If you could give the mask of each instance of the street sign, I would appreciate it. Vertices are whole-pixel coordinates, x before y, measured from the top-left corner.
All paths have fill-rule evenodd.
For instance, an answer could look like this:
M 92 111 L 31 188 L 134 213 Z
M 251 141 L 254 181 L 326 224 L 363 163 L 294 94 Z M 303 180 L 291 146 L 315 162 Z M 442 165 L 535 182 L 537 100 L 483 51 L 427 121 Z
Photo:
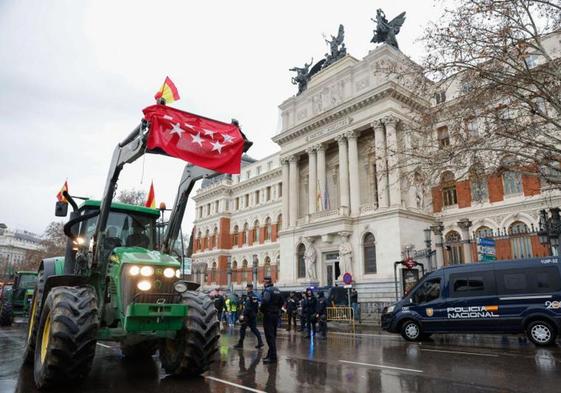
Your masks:
M 346 272 L 343 276 L 343 282 L 348 285 L 352 283 L 352 275 L 350 273 Z
M 401 263 L 404 265 L 409 269 L 411 269 L 417 266 L 417 262 L 410 257 L 408 257 Z
M 344 287 L 342 288 L 347 289 L 351 289 L 352 287 L 352 285 L 350 284 L 348 285 L 344 285 Z
M 478 238 L 477 242 L 478 258 L 479 261 L 492 261 L 496 260 L 496 243 L 494 239 L 490 238 Z

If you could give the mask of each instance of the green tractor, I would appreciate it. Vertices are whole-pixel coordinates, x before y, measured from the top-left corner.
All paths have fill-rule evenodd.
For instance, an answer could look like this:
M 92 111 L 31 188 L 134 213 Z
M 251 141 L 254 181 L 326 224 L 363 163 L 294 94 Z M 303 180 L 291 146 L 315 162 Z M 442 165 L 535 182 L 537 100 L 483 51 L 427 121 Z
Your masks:
M 15 316 L 28 316 L 29 308 L 34 291 L 37 274 L 36 272 L 26 271 L 17 271 L 13 284 L 4 283 L 0 289 L 0 326 L 10 326 L 13 322 Z
M 196 181 L 202 178 L 220 175 L 213 171 L 190 165 L 186 165 L 177 196 L 163 234 L 158 232 L 160 210 L 112 202 L 118 179 L 124 164 L 133 162 L 145 153 L 148 124 L 144 121 L 122 142 L 115 149 L 102 201 L 86 200 L 79 206 L 67 192 L 62 193 L 74 210 L 64 228 L 68 240 L 65 256 L 43 259 L 38 272 L 37 285 L 31 307 L 24 361 L 33 364 L 35 385 L 41 389 L 82 379 L 89 373 L 95 353 L 97 342 L 101 340 L 119 342 L 124 356 L 128 358 L 147 358 L 159 351 L 160 364 L 168 375 L 198 376 L 208 369 L 218 348 L 219 324 L 216 311 L 210 298 L 198 290 L 199 284 L 181 280 L 181 252 L 174 252 L 174 244 L 180 237 L 180 228 L 189 195 Z M 68 204 L 57 202 L 56 216 L 67 216 Z M 248 149 L 252 142 L 246 141 L 244 150 Z

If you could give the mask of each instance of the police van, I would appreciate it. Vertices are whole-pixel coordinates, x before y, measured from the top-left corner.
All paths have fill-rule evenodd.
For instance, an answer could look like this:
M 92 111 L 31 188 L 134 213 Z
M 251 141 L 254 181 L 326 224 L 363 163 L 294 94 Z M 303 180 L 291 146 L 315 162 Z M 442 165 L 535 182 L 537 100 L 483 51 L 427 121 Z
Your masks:
M 552 345 L 561 329 L 561 261 L 559 257 L 544 257 L 521 260 L 488 262 L 449 266 L 439 269 L 424 276 L 419 282 L 405 297 L 395 304 L 384 309 L 381 317 L 382 328 L 387 331 L 401 334 L 408 341 L 419 341 L 435 333 L 526 333 L 529 339 L 537 345 Z

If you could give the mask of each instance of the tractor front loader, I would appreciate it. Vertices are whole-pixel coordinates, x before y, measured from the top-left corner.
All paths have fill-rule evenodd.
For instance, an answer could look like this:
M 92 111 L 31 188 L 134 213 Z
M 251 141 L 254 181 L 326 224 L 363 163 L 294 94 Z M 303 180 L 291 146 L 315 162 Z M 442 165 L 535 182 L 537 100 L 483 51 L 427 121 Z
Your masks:
M 192 376 L 199 375 L 208 369 L 217 350 L 219 335 L 219 325 L 213 303 L 208 296 L 197 290 L 200 285 L 180 279 L 180 262 L 172 255 L 190 193 L 197 179 L 219 175 L 213 171 L 189 165 L 185 168 L 165 233 L 161 240 L 156 234 L 160 210 L 113 202 L 119 175 L 125 164 L 133 162 L 145 153 L 149 125 L 144 121 L 115 148 L 102 201 L 86 200 L 79 206 L 66 191 L 64 195 L 73 209 L 63 229 L 68 238 L 65 256 L 44 259 L 39 268 L 36 290 L 31 305 L 25 354 L 25 361 L 33 364 L 35 382 L 38 388 L 46 388 L 84 378 L 90 371 L 98 340 L 119 341 L 124 357 L 149 357 L 158 350 L 162 366 L 168 374 Z M 58 202 L 56 212 L 57 216 L 66 216 L 68 204 Z M 244 152 L 252 145 L 246 140 Z

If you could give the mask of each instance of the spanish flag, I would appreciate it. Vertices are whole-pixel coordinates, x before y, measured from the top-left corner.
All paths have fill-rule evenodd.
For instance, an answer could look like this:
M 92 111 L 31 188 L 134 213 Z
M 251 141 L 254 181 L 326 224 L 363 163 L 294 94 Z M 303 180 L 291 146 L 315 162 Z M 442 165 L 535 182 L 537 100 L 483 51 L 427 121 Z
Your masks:
M 152 208 L 156 208 L 155 195 L 153 183 L 152 181 L 151 184 L 145 205 L 147 207 Z
M 67 182 L 65 179 L 65 183 L 57 194 L 56 196 L 58 201 L 64 203 L 68 203 L 67 199 L 64 197 L 63 192 L 68 192 L 68 187 Z
M 166 105 L 180 99 L 178 91 L 175 85 L 170 78 L 166 76 L 165 80 L 159 91 L 155 94 L 154 98 L 158 101 L 160 98 L 164 98 Z

